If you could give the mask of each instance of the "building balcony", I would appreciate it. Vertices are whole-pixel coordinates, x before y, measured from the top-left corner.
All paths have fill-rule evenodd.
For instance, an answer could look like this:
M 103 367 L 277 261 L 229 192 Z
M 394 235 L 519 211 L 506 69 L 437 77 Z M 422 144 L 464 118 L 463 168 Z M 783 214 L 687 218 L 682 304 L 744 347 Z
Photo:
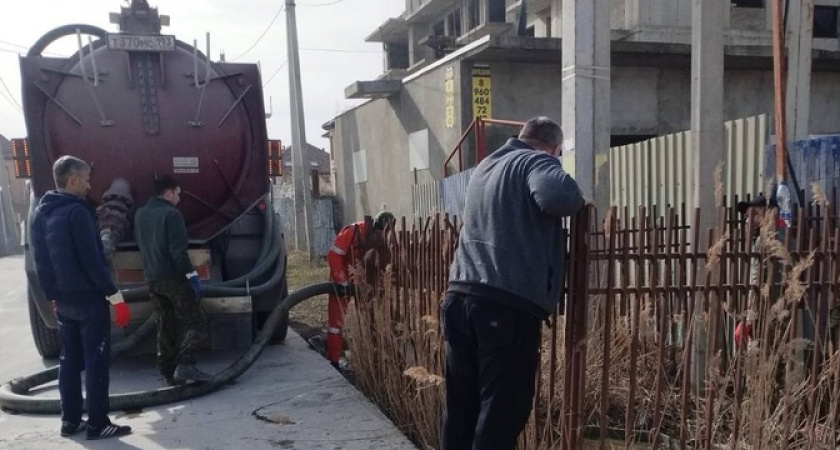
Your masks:
M 365 42 L 380 42 L 384 43 L 393 42 L 403 42 L 408 40 L 408 26 L 406 22 L 401 16 L 397 18 L 389 18 L 371 34 L 365 38 Z
M 436 18 L 442 15 L 455 4 L 454 0 L 420 0 L 420 4 L 405 12 L 405 19 L 410 22 L 432 18 Z
M 464 45 L 475 41 L 487 36 L 507 35 L 515 25 L 505 22 L 491 22 L 482 24 L 475 28 L 466 32 L 456 40 L 458 45 Z

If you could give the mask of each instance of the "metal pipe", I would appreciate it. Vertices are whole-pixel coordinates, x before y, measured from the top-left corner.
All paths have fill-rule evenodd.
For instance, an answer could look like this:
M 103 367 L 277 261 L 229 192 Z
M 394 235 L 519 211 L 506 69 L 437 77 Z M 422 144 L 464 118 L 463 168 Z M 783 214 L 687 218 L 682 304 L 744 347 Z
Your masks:
M 444 178 L 447 174 L 447 165 L 457 152 L 460 157 L 460 151 L 463 144 L 466 139 L 473 130 L 477 120 L 473 120 L 464 132 L 452 151 L 444 162 L 443 165 L 443 172 Z
M 197 40 L 194 39 L 193 44 L 193 56 L 194 68 L 193 72 L 194 84 L 196 89 L 200 89 L 204 87 L 207 82 L 207 78 L 205 77 L 204 85 L 199 82 L 198 71 L 198 65 L 197 44 Z
M 204 86 L 208 83 L 209 78 L 210 56 L 210 33 L 206 31 L 206 42 L 205 65 L 205 71 Z
M 86 83 L 89 83 L 86 69 L 84 63 L 83 59 L 84 55 L 84 50 L 81 35 L 81 31 L 77 27 L 76 32 L 77 42 L 78 44 L 79 62 L 82 75 Z
M 783 9 L 783 0 L 773 0 L 772 23 L 773 28 L 772 33 L 774 77 L 776 145 L 775 171 L 777 183 L 781 184 L 785 178 L 785 162 L 787 138 L 786 133 L 785 96 L 784 36 Z
M 88 41 L 89 55 L 91 59 L 92 64 L 93 76 L 94 80 L 93 85 L 94 87 L 98 87 L 99 81 L 98 72 L 95 60 L 95 54 L 93 50 L 93 41 L 91 36 L 88 36 Z

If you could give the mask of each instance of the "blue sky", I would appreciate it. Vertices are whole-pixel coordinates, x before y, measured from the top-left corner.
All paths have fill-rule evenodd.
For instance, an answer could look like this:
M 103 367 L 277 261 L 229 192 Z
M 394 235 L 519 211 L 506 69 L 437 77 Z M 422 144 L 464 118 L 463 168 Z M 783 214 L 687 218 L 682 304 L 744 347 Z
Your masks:
M 363 39 L 390 17 L 398 16 L 404 9 L 403 0 L 298 0 L 297 21 L 300 44 L 307 140 L 314 145 L 326 148 L 329 142 L 322 138 L 320 125 L 344 109 L 354 106 L 360 102 L 344 99 L 344 88 L 356 80 L 374 79 L 382 72 L 383 59 L 380 43 L 365 43 Z M 190 44 L 195 38 L 203 50 L 205 32 L 211 32 L 211 58 L 217 59 L 223 50 L 228 61 L 260 62 L 265 82 L 276 73 L 265 89 L 266 106 L 271 96 L 274 114 L 267 121 L 270 137 L 290 142 L 289 87 L 286 60 L 286 15 L 282 11 L 269 29 L 269 24 L 284 4 L 285 0 L 149 0 L 149 4 L 171 18 L 171 25 L 162 31 Z M 20 103 L 20 85 L 18 59 L 41 36 L 52 29 L 65 24 L 80 23 L 93 25 L 115 32 L 117 27 L 109 23 L 108 13 L 117 12 L 126 2 L 117 0 L 25 0 L 18 2 L 6 1 L 0 19 L 0 77 L 8 89 L 0 85 L 0 133 L 9 138 L 25 136 L 25 123 L 14 102 Z M 76 50 L 76 38 L 63 38 L 47 49 L 49 56 L 67 56 Z

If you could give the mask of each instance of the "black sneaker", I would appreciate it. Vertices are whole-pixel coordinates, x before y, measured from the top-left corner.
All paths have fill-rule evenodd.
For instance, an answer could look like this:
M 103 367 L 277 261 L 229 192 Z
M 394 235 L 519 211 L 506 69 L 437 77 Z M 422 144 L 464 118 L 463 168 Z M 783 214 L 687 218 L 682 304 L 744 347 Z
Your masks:
M 131 434 L 131 426 L 124 426 L 116 425 L 112 423 L 109 423 L 100 429 L 94 429 L 88 425 L 87 430 L 87 440 L 95 440 L 123 436 Z
M 174 376 L 168 376 L 163 378 L 163 383 L 165 387 L 172 387 L 179 386 L 185 384 L 185 383 L 175 379 Z
M 189 364 L 191 365 L 179 365 L 176 369 L 173 378 L 176 383 L 203 382 L 211 380 L 212 376 L 201 371 L 195 365 Z
M 84 430 L 85 430 L 87 424 L 85 420 L 81 420 L 80 422 L 75 424 L 67 421 L 63 421 L 60 430 L 60 435 L 64 437 L 68 437 L 76 434 Z

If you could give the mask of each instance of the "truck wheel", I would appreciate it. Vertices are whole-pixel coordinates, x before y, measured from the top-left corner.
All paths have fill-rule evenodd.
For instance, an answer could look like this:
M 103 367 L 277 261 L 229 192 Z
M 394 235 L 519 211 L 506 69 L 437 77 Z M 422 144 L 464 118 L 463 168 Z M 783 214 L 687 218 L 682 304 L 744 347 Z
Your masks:
M 289 323 L 289 313 L 286 313 L 281 319 L 279 327 L 269 341 L 269 344 L 277 344 L 283 342 L 287 336 Z M 260 332 L 270 313 L 271 312 L 255 312 L 255 324 L 254 335 Z
M 59 357 L 61 352 L 61 344 L 58 330 L 48 328 L 41 317 L 38 311 L 31 293 L 28 289 L 27 294 L 30 324 L 33 337 L 37 351 L 42 357 L 50 359 Z
M 286 312 L 281 319 L 278 328 L 268 343 L 272 344 L 277 344 L 282 342 L 287 338 L 289 323 L 289 312 Z M 255 321 L 254 336 L 261 331 L 271 312 L 270 310 L 265 312 L 255 312 L 254 317 Z M 285 285 L 282 291 L 281 299 L 285 299 L 288 295 L 288 289 Z

